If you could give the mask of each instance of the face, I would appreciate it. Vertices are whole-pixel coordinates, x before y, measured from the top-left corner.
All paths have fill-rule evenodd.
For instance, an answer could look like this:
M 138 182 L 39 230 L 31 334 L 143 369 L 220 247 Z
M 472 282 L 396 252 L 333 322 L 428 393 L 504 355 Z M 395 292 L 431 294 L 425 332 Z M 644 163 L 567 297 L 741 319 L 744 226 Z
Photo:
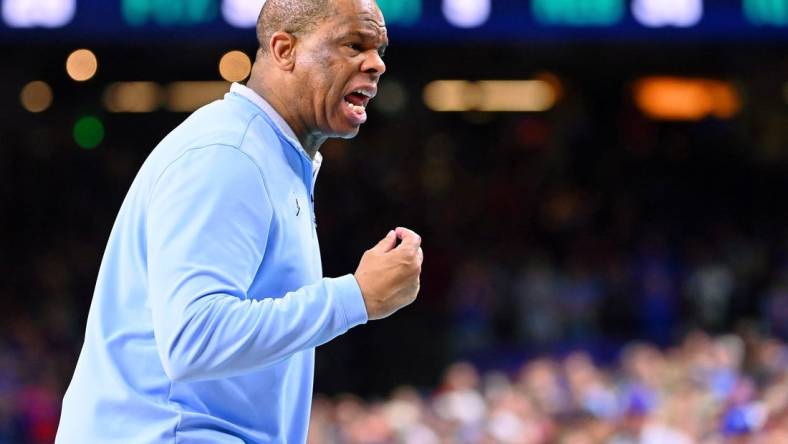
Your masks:
M 382 58 L 388 43 L 387 32 L 382 14 L 373 0 L 338 0 L 336 14 L 310 32 L 300 36 L 296 48 L 296 61 L 293 72 L 300 89 L 296 94 L 299 112 L 307 130 L 312 136 L 320 138 L 335 137 L 350 138 L 355 136 L 367 118 L 366 107 L 377 92 L 378 81 L 386 69 Z

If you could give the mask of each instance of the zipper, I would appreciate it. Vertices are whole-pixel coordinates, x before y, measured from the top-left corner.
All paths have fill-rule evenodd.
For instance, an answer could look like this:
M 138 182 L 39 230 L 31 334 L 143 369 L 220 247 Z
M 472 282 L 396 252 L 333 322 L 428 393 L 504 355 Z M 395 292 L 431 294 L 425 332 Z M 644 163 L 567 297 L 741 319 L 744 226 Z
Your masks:
M 309 202 L 309 207 L 311 211 L 312 238 L 316 240 L 316 215 L 314 205 L 314 190 L 316 179 L 313 169 L 313 165 L 311 159 L 301 153 L 300 158 L 302 162 L 302 166 L 304 171 L 304 181 L 308 194 L 307 198 Z

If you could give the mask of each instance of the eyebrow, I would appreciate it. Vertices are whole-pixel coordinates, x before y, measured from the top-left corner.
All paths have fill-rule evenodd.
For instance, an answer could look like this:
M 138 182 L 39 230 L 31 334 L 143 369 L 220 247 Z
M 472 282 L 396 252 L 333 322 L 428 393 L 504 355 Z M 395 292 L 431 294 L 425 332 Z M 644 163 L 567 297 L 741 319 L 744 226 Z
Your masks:
M 344 34 L 346 36 L 356 36 L 368 40 L 377 40 L 379 36 L 378 34 L 372 31 L 362 30 L 353 30 L 355 31 L 350 31 Z M 381 46 L 384 47 L 388 46 L 389 42 L 388 38 L 385 36 L 383 42 Z

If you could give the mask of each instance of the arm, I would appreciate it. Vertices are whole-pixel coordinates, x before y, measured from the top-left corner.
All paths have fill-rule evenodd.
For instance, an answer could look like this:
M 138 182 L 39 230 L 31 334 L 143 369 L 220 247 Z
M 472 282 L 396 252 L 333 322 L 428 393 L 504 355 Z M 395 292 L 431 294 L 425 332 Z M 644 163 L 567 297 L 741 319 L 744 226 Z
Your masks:
M 152 190 L 147 217 L 148 283 L 154 330 L 159 354 L 168 376 L 174 380 L 203 380 L 235 376 L 261 369 L 301 351 L 324 343 L 368 319 L 357 281 L 350 275 L 335 279 L 324 279 L 277 299 L 252 300 L 246 295 L 264 255 L 272 214 L 272 207 L 259 169 L 245 154 L 230 146 L 210 146 L 188 151 L 166 169 Z

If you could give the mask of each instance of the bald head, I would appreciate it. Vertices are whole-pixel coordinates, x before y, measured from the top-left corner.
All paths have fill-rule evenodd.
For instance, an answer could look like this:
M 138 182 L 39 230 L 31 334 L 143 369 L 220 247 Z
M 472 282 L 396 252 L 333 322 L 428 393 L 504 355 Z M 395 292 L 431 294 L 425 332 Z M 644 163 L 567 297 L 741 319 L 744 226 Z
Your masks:
M 260 46 L 263 52 L 267 52 L 270 40 L 274 33 L 281 31 L 296 35 L 309 31 L 333 14 L 335 10 L 332 0 L 267 0 L 262 8 L 257 25 L 257 35 Z

